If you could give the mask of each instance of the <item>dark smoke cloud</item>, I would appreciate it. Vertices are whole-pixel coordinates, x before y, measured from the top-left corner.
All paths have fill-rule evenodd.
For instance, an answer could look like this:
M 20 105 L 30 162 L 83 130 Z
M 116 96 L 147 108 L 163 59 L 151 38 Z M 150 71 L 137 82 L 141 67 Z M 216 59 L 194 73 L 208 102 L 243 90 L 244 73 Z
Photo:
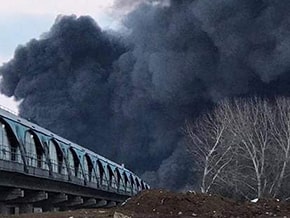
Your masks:
M 57 18 L 56 22 L 48 33 L 45 33 L 40 40 L 32 40 L 24 46 L 20 46 L 16 49 L 14 58 L 8 63 L 1 68 L 1 74 L 3 78 L 1 85 L 1 91 L 8 96 L 14 95 L 17 99 L 24 99 L 20 105 L 20 115 L 35 121 L 39 124 L 48 128 L 63 136 L 80 143 L 92 147 L 106 155 L 110 155 L 111 150 L 106 148 L 109 138 L 108 139 L 110 125 L 109 121 L 111 116 L 110 107 L 111 94 L 108 79 L 112 70 L 112 64 L 119 56 L 123 51 L 121 44 L 101 30 L 91 18 L 85 17 L 66 16 Z
M 235 0 L 226 1 L 222 0 L 213 1 L 209 0 L 172 0 L 169 6 L 158 4 L 151 4 L 147 1 L 132 12 L 125 19 L 124 24 L 131 32 L 127 39 L 133 46 L 129 51 L 122 55 L 118 62 L 119 69 L 115 73 L 118 81 L 122 81 L 119 86 L 114 86 L 116 91 L 113 99 L 115 114 L 120 113 L 119 117 L 126 117 L 139 128 L 133 128 L 123 134 L 130 136 L 138 136 L 138 145 L 142 145 L 142 138 L 146 146 L 137 149 L 147 162 L 144 170 L 149 170 L 143 176 L 160 185 L 178 189 L 191 180 L 189 172 L 192 168 L 187 161 L 183 140 L 179 131 L 185 119 L 195 117 L 200 112 L 211 106 L 210 102 L 215 102 L 225 97 L 251 95 L 273 95 L 289 93 L 289 87 L 285 81 L 289 81 L 288 71 L 290 60 L 290 46 L 288 34 L 289 16 L 287 12 L 290 8 L 290 3 L 285 1 L 279 2 L 256 0 L 247 0 L 243 1 Z M 123 144 L 135 144 L 135 140 L 127 136 Z M 159 156 L 155 160 L 154 152 Z M 286 79 L 281 87 L 283 79 Z M 142 125 L 145 129 L 141 131 Z
M 120 10 L 124 13 L 128 12 L 132 10 L 141 4 L 152 4 L 156 6 L 157 5 L 161 6 L 160 5 L 164 6 L 165 5 L 169 5 L 170 1 L 171 0 L 115 0 L 113 6 L 114 9 Z
M 14 58 L 0 69 L 2 77 L 1 90 L 4 94 L 24 100 L 20 106 L 20 114 L 66 137 L 127 165 L 154 185 L 175 189 L 183 188 L 187 184 L 194 183 L 194 170 L 186 154 L 183 137 L 180 130 L 185 120 L 194 118 L 201 112 L 210 108 L 213 103 L 225 97 L 259 95 L 269 96 L 282 95 L 289 95 L 290 70 L 290 14 L 290 2 L 283 0 L 276 1 L 264 0 L 171 0 L 170 4 L 163 1 L 142 1 L 116 0 L 116 7 L 129 7 L 134 5 L 135 9 L 123 19 L 129 34 L 121 41 L 103 31 L 89 17 L 60 17 L 49 32 L 39 40 L 33 40 L 16 50 Z

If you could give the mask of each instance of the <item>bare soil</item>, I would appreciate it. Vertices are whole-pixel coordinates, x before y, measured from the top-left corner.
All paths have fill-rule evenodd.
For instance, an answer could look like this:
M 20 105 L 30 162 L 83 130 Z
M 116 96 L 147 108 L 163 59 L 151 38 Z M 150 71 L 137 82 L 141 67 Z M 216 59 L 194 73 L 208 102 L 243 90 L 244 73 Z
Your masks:
M 125 218 L 129 217 L 136 218 L 144 218 L 189 217 L 237 217 L 241 218 L 262 217 L 290 217 L 290 203 L 280 201 L 276 199 L 263 199 L 255 203 L 247 202 L 238 202 L 225 198 L 219 196 L 202 194 L 193 192 L 189 193 L 176 193 L 163 190 L 147 190 L 140 193 L 123 204 L 123 206 L 107 209 L 86 209 L 62 212 L 56 212 L 37 214 L 29 214 L 9 217 L 30 218 L 100 218 L 110 217 L 119 218 Z M 126 216 L 119 215 L 121 214 L 126 215 Z

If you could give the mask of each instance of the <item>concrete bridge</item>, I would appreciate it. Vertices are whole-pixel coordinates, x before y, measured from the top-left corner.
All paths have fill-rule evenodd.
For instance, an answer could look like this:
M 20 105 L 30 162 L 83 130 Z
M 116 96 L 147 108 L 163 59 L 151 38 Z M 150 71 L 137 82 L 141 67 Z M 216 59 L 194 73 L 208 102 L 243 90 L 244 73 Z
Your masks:
M 123 201 L 129 197 L 144 189 L 149 189 L 148 185 L 132 172 L 123 166 L 113 162 L 91 151 L 69 141 L 51 132 L 13 114 L 0 108 L 0 214 L 14 214 L 41 211 L 63 210 L 70 209 L 90 207 L 108 207 L 113 206 Z

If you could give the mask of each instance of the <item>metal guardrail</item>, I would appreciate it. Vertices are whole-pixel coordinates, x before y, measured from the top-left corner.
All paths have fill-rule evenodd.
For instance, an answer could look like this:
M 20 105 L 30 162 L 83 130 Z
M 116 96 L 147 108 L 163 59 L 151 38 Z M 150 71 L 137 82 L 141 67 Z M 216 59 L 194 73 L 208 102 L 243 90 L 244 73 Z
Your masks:
M 93 174 L 91 174 L 90 184 L 95 184 L 98 189 L 105 191 L 111 191 L 116 192 L 122 194 L 126 194 L 130 195 L 139 191 L 134 186 L 132 190 L 132 188 L 128 182 L 125 186 L 120 180 L 119 184 L 115 179 L 109 180 L 104 177 L 100 177 Z M 12 152 L 10 146 L 0 144 L 0 161 L 4 161 L 8 164 L 9 161 L 10 163 L 8 170 L 14 169 L 12 164 L 23 165 L 21 154 L 18 152 Z M 25 155 L 25 159 L 27 160 L 27 166 L 31 169 L 39 169 L 43 171 L 49 171 L 48 163 L 46 160 L 37 158 L 36 156 L 29 154 L 31 155 Z M 58 168 L 60 163 L 56 163 L 52 162 L 51 164 L 53 169 L 53 173 L 59 174 L 64 176 L 68 175 L 68 170 L 74 171 L 74 168 L 67 169 L 62 162 L 61 171 L 62 172 L 58 172 Z M 77 178 L 84 180 L 84 177 L 89 178 L 88 172 L 83 172 L 79 169 Z M 38 171 L 29 172 L 33 175 L 36 175 Z M 40 176 L 44 176 L 41 173 Z M 6 167 L 3 166 L 5 170 Z M 0 169 L 2 168 L 0 165 Z
M 19 152 L 15 151 L 12 151 L 11 148 L 13 147 L 5 145 L 0 145 L 0 158 L 1 160 L 5 160 L 9 161 L 16 162 L 20 163 L 22 160 L 21 161 L 21 156 Z

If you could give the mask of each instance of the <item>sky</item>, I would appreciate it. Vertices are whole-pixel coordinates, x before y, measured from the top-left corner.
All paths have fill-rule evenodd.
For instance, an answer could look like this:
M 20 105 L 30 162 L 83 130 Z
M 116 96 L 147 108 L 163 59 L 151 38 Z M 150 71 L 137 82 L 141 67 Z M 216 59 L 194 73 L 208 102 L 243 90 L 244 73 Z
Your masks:
M 114 1 L 115 0 L 0 0 L 0 66 L 4 63 L 10 60 L 13 56 L 14 51 L 18 45 L 23 45 L 33 38 L 37 38 L 45 32 L 47 32 L 54 22 L 55 18 L 59 15 L 67 15 L 76 14 L 77 16 L 84 15 L 89 15 L 95 19 L 102 28 L 107 29 L 115 29 L 118 24 L 118 20 L 111 11 Z M 0 105 L 5 107 L 17 113 L 17 104 L 13 98 L 8 98 L 0 94 Z

